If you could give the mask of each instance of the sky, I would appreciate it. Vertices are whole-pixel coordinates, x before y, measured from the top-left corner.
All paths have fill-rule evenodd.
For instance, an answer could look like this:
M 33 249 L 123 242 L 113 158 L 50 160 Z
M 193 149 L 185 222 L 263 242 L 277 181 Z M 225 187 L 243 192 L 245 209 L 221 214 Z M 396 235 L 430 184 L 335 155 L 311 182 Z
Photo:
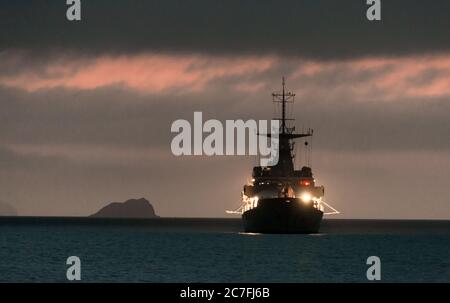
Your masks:
M 154 205 L 157 215 L 173 217 L 227 217 L 225 210 L 240 206 L 240 192 L 258 159 L 246 156 L 207 157 L 203 156 L 175 157 L 170 150 L 172 122 L 178 119 L 192 120 L 194 111 L 202 111 L 204 119 L 269 119 L 273 117 L 272 92 L 280 89 L 281 77 L 285 75 L 288 89 L 296 93 L 293 115 L 298 129 L 314 128 L 314 136 L 310 143 L 312 155 L 310 162 L 317 182 L 325 186 L 325 200 L 343 213 L 335 218 L 450 219 L 450 47 L 450 1 L 382 1 L 382 21 L 367 22 L 365 1 L 298 0 L 290 1 L 240 0 L 82 1 L 82 21 L 67 22 L 65 1 L 0 1 L 0 201 L 13 207 L 20 215 L 79 216 L 89 215 L 110 202 L 145 197 Z M 299 148 L 296 165 L 304 165 L 305 155 Z

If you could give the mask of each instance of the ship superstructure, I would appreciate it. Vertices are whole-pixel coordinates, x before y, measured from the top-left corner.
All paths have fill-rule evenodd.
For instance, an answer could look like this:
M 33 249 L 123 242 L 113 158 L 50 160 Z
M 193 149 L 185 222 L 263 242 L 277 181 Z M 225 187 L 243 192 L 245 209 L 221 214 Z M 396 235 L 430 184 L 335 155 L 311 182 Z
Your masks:
M 295 128 L 288 125 L 293 119 L 287 119 L 287 105 L 294 102 L 295 94 L 286 90 L 284 77 L 282 83 L 282 91 L 272 94 L 273 100 L 281 109 L 280 126 L 279 135 L 279 161 L 275 166 L 257 166 L 253 168 L 251 181 L 244 185 L 242 193 L 242 204 L 237 212 L 242 214 L 245 232 L 278 233 L 314 233 L 319 231 L 320 225 L 324 212 L 325 207 L 330 207 L 334 213 L 339 213 L 322 200 L 324 193 L 324 186 L 317 185 L 310 167 L 305 165 L 298 170 L 294 169 L 294 140 L 313 136 L 313 130 L 309 128 L 306 132 L 296 133 Z M 271 133 L 265 135 L 270 137 Z

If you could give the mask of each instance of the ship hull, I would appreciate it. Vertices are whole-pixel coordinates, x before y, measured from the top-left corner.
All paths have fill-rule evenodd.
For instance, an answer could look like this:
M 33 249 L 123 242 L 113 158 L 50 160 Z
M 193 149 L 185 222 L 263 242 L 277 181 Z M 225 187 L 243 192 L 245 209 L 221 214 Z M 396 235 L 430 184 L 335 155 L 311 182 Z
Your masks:
M 313 207 L 312 203 L 303 203 L 299 198 L 273 198 L 269 199 L 260 199 L 257 207 L 246 211 L 242 214 L 245 232 L 264 233 L 318 233 L 323 216 L 323 212 Z

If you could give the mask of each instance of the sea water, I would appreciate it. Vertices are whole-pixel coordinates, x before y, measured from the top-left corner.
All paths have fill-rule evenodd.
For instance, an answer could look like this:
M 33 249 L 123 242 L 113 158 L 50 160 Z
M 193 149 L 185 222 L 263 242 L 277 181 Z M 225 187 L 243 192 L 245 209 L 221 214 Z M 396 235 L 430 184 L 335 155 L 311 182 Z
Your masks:
M 367 282 L 366 272 L 369 267 L 366 263 L 368 256 L 378 256 L 381 261 L 381 282 L 450 282 L 450 221 L 400 221 L 342 220 L 324 221 L 321 233 L 310 235 L 275 235 L 243 233 L 240 220 L 209 219 L 155 219 L 151 220 L 60 218 L 0 218 L 0 282 L 65 282 L 68 256 L 78 256 L 81 261 L 81 282 Z

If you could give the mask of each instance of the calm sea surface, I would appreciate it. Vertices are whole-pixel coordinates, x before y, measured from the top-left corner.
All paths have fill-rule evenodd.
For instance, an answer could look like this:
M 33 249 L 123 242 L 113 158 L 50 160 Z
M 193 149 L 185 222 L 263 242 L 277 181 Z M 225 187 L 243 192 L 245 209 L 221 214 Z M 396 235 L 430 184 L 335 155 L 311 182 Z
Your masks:
M 395 221 L 373 220 L 327 220 L 323 222 L 321 233 L 314 235 L 270 235 L 242 233 L 241 221 L 236 219 L 112 219 L 67 218 L 0 218 L 0 282 L 66 282 L 67 256 L 78 256 L 81 260 L 81 277 L 83 282 L 366 282 L 367 256 L 378 256 L 381 260 L 382 282 L 450 282 L 450 221 Z

